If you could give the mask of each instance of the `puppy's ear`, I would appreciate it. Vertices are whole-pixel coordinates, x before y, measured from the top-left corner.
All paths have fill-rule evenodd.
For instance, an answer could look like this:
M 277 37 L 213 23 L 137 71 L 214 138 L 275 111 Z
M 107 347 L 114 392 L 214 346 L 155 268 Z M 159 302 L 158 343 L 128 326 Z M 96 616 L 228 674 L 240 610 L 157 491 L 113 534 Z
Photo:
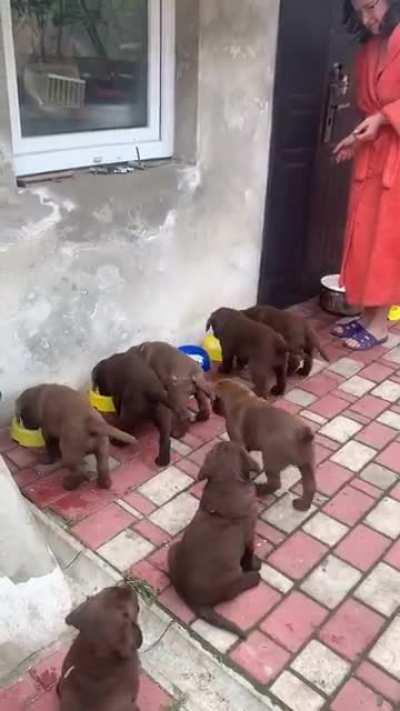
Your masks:
M 241 448 L 241 453 L 242 467 L 244 472 L 249 475 L 251 471 L 258 474 L 262 474 L 262 470 L 258 463 L 252 458 L 244 448 Z
M 90 598 L 79 605 L 76 609 L 71 611 L 65 619 L 67 625 L 75 627 L 77 630 L 85 632 L 85 631 L 89 625 L 88 618 L 88 610 L 90 603 Z
M 200 469 L 197 479 L 199 482 L 202 481 L 209 479 L 209 471 L 207 467 L 203 464 L 203 465 Z

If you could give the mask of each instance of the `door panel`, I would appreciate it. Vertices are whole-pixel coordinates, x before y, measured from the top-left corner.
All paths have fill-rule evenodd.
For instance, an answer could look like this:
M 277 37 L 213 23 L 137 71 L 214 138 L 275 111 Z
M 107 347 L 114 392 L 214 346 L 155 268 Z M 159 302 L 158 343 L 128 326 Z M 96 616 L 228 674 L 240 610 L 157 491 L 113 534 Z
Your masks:
M 351 89 L 337 102 L 340 108 L 334 112 L 334 121 L 328 143 L 324 142 L 330 83 L 334 63 L 341 63 L 341 73 L 349 73 L 352 64 L 353 46 L 341 23 L 341 4 L 334 0 L 309 0 L 306 5 L 298 0 L 281 0 L 269 176 L 266 203 L 263 250 L 260 270 L 259 301 L 283 307 L 300 301 L 318 292 L 320 275 L 337 269 L 340 259 L 348 186 L 348 167 L 336 167 L 331 158 L 333 144 L 355 123 L 354 112 L 351 106 Z

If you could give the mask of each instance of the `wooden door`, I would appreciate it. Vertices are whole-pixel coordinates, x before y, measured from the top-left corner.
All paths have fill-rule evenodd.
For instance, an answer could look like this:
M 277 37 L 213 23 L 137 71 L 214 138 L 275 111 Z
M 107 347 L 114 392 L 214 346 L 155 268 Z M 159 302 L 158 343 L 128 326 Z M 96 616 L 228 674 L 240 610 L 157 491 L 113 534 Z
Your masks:
M 266 202 L 263 246 L 259 284 L 259 302 L 284 307 L 304 300 L 318 293 L 321 275 L 338 271 L 340 267 L 350 171 L 350 165 L 337 166 L 332 159 L 332 149 L 336 142 L 355 126 L 358 119 L 352 98 L 353 88 L 351 73 L 356 46 L 342 24 L 341 3 L 336 0 L 310 0 L 303 2 L 296 0 L 281 0 L 269 175 Z

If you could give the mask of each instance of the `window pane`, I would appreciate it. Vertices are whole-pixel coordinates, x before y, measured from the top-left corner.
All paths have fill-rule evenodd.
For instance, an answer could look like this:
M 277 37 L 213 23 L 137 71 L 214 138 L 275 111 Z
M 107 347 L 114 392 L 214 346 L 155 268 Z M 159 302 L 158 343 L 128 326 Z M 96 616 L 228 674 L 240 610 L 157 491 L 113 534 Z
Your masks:
M 26 137 L 99 130 L 143 127 L 147 125 L 148 89 L 148 0 L 11 0 L 22 136 Z

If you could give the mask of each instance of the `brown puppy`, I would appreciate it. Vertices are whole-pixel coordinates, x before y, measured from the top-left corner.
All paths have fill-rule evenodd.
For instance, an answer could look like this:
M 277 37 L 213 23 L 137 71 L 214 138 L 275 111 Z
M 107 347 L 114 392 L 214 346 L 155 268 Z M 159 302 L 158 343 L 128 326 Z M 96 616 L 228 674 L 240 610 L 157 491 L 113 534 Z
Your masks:
M 135 347 L 126 352 L 113 355 L 97 364 L 92 372 L 93 386 L 97 388 L 102 395 L 112 396 L 114 401 L 121 429 L 129 432 L 140 421 L 144 419 L 151 419 L 160 432 L 159 453 L 155 463 L 159 466 L 167 466 L 170 461 L 170 440 L 172 425 L 172 415 L 166 390 L 155 372 L 138 353 Z
M 53 464 L 48 468 L 48 472 L 59 466 L 68 468 L 71 473 L 64 478 L 63 485 L 68 490 L 74 489 L 89 477 L 78 468 L 85 454 L 93 453 L 97 459 L 98 486 L 108 489 L 111 485 L 108 454 L 110 437 L 132 444 L 137 443 L 135 438 L 108 424 L 99 413 L 92 409 L 83 395 L 69 387 L 55 384 L 43 384 L 24 391 L 17 400 L 16 413 L 27 429 L 41 428 L 49 459 Z M 55 463 L 61 456 L 61 462 Z
M 320 343 L 317 335 L 309 322 L 303 317 L 286 310 L 282 310 L 266 305 L 262 305 L 249 308 L 241 311 L 247 317 L 270 327 L 282 336 L 285 340 L 289 349 L 288 376 L 297 372 L 302 376 L 308 376 L 312 370 L 314 351 L 318 351 L 325 360 L 329 362 L 329 358 L 322 347 Z M 303 364 L 300 369 L 301 361 Z
M 228 630 L 244 638 L 246 633 L 213 610 L 213 606 L 232 599 L 244 591 L 256 586 L 260 580 L 259 570 L 262 564 L 254 554 L 254 534 L 257 515 L 257 509 L 254 486 L 250 481 L 250 471 L 260 472 L 259 468 L 243 448 L 231 442 L 220 442 L 207 455 L 198 477 L 199 481 L 207 479 L 207 484 L 203 493 L 198 511 L 185 531 L 183 539 L 169 550 L 169 570 L 171 579 L 177 591 L 198 616 L 211 624 Z
M 310 508 L 315 492 L 313 433 L 311 429 L 298 418 L 282 410 L 269 405 L 263 399 L 259 398 L 245 385 L 228 379 L 217 383 L 214 410 L 225 417 L 228 432 L 230 439 L 245 447 L 249 451 L 262 451 L 264 468 L 268 483 L 256 486 L 258 495 L 272 494 L 281 487 L 280 472 L 290 465 L 297 466 L 301 472 L 303 488 L 303 496 L 293 501 L 295 510 L 304 511 Z
M 137 651 L 142 643 L 142 634 L 137 622 L 139 607 L 136 593 L 128 586 L 116 586 L 103 590 L 85 602 L 67 616 L 66 623 L 79 630 L 79 634 L 73 643 L 63 663 L 58 689 L 61 711 L 139 711 L 136 702 L 139 685 L 139 663 Z
M 206 380 L 203 371 L 198 363 L 168 343 L 160 342 L 144 342 L 138 349 L 138 353 L 155 372 L 167 391 L 169 403 L 175 414 L 176 418 L 174 425 L 174 436 L 181 437 L 185 435 L 191 422 L 188 404 L 190 397 L 194 395 L 198 403 L 197 421 L 206 421 L 210 415 L 209 401 L 212 397 L 212 389 Z
M 228 374 L 232 370 L 234 358 L 236 358 L 238 366 L 249 365 L 250 374 L 254 383 L 256 392 L 261 397 L 266 397 L 268 382 L 275 374 L 276 384 L 270 392 L 275 395 L 280 395 L 284 393 L 286 385 L 288 348 L 282 336 L 264 324 L 256 323 L 236 310 L 227 308 L 220 308 L 211 315 L 207 323 L 206 330 L 212 327 L 214 334 L 221 342 L 223 361 L 219 371 Z

